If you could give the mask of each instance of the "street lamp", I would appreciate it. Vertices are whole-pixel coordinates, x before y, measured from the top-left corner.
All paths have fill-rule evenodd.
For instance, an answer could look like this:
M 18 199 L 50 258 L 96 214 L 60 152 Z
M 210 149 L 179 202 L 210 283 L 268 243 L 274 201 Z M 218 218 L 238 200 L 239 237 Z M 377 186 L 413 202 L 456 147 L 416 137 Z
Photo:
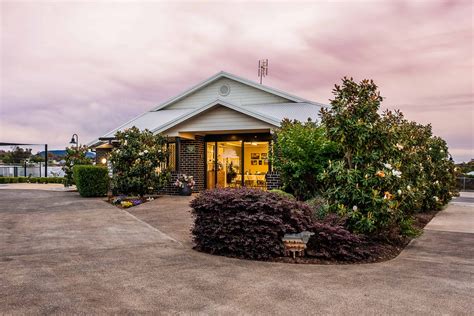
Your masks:
M 78 149 L 79 143 L 78 139 L 78 135 L 77 134 L 73 134 L 71 139 L 70 144 L 76 144 L 76 149 Z

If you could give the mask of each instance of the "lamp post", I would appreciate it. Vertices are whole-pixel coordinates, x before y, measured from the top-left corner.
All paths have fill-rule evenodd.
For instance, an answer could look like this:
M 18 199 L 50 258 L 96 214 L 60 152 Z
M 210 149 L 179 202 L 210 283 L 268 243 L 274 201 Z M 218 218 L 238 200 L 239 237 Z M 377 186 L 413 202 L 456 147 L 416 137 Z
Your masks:
M 78 139 L 78 135 L 77 134 L 73 134 L 71 139 L 70 144 L 76 144 L 76 149 L 78 149 L 79 143 Z

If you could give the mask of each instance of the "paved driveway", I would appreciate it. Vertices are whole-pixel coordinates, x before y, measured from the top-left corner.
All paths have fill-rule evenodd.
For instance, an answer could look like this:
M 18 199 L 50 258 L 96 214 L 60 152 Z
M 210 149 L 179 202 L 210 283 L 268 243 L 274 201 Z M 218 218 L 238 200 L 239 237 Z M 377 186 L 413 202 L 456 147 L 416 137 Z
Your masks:
M 422 237 L 415 241 L 397 258 L 385 263 L 341 266 L 295 265 L 246 261 L 207 255 L 190 250 L 185 229 L 174 230 L 166 220 L 174 208 L 179 216 L 186 216 L 186 200 L 156 200 L 147 206 L 155 205 L 157 210 L 156 218 L 138 208 L 131 212 L 170 234 L 165 234 L 134 216 L 96 199 L 82 199 L 75 193 L 27 190 L 0 190 L 0 314 L 75 313 L 99 314 L 108 313 L 141 313 L 152 312 L 162 314 L 178 313 L 231 314 L 412 314 L 472 314 L 473 284 L 474 207 L 465 203 L 453 204 L 430 224 Z M 455 227 L 461 224 L 463 229 L 459 233 Z M 184 219 L 185 227 L 189 219 Z

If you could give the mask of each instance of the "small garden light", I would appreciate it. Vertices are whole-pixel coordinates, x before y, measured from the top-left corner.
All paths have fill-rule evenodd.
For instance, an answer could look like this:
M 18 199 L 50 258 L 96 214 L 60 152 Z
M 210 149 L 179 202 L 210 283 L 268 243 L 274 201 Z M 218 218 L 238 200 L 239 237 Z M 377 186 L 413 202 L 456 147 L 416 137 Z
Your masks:
M 101 160 L 101 162 L 102 164 L 106 164 L 107 160 L 104 156 Z

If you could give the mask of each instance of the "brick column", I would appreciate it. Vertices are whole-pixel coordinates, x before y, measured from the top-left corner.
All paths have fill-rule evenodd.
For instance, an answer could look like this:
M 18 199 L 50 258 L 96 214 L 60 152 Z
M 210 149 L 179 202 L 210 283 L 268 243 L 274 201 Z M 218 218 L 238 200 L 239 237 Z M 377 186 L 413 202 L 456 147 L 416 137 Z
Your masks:
M 281 183 L 279 174 L 276 172 L 268 172 L 266 175 L 267 190 L 275 189 L 279 189 L 281 187 Z

